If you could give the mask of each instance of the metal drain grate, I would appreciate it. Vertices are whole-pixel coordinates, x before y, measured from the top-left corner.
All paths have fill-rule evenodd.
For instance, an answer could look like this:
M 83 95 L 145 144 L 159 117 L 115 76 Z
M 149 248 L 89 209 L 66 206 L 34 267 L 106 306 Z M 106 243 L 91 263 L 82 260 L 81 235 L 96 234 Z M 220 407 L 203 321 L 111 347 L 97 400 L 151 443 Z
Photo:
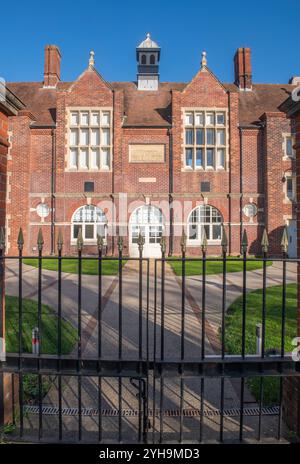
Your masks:
M 200 417 L 201 413 L 200 409 L 182 409 L 182 417 Z M 42 415 L 59 415 L 59 408 L 51 406 L 42 406 Z M 262 415 L 279 415 L 279 406 L 274 406 L 272 407 L 263 407 L 261 411 Z M 99 408 L 81 408 L 81 416 L 99 416 Z M 119 416 L 119 409 L 102 409 L 100 413 L 102 417 L 115 417 Z M 240 408 L 234 408 L 230 409 L 224 409 L 223 413 L 224 417 L 233 417 L 240 416 L 241 411 Z M 167 409 L 162 411 L 162 416 L 167 417 L 180 417 L 181 413 L 179 409 Z M 121 412 L 122 417 L 139 417 L 139 410 L 135 409 L 122 409 Z M 244 416 L 257 416 L 261 413 L 258 407 L 253 407 L 251 408 L 244 408 L 243 411 Z M 61 413 L 65 416 L 76 416 L 80 413 L 78 408 L 62 408 Z M 221 410 L 217 409 L 206 409 L 202 412 L 204 417 L 212 417 L 221 415 Z M 38 406 L 26 405 L 23 408 L 24 413 L 35 414 L 39 414 L 40 411 Z M 153 410 L 149 409 L 148 414 L 149 417 L 160 416 L 160 410 L 156 408 L 155 415 Z

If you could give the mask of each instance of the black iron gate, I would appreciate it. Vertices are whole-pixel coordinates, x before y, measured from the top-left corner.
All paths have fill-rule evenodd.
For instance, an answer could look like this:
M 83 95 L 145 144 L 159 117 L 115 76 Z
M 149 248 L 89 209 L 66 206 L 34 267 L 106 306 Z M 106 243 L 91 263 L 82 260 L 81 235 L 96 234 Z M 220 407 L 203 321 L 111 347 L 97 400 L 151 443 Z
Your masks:
M 283 401 L 286 378 L 296 378 L 299 374 L 298 363 L 293 361 L 286 349 L 287 289 L 287 265 L 294 261 L 287 257 L 287 239 L 285 231 L 282 242 L 283 258 L 271 258 L 281 268 L 280 345 L 269 349 L 267 300 L 268 296 L 268 241 L 266 232 L 262 239 L 262 258 L 247 257 L 247 237 L 244 233 L 241 258 L 227 256 L 226 234 L 223 229 L 221 258 L 208 257 L 205 233 L 201 249 L 202 257 L 186 258 L 186 236 L 181 239 L 182 257 L 166 258 L 165 238 L 161 240 L 162 258 L 153 262 L 142 257 L 143 237 L 139 237 L 140 258 L 124 258 L 122 237 L 118 239 L 119 257 L 105 257 L 103 239 L 98 237 L 98 256 L 84 256 L 82 238 L 80 232 L 77 243 L 78 256 L 64 257 L 61 233 L 57 241 L 58 256 L 43 257 L 43 238 L 40 231 L 37 242 L 38 257 L 23 257 L 23 237 L 21 231 L 18 240 L 19 256 L 5 256 L 3 233 L 0 241 L 1 261 L 8 269 L 7 288 L 14 290 L 14 299 L 7 301 L 8 344 L 11 348 L 0 366 L 6 390 L 10 388 L 10 407 L 12 419 L 10 439 L 51 442 L 142 442 L 147 443 L 249 441 L 279 439 L 285 434 Z M 256 277 L 261 281 L 261 338 L 258 353 L 249 344 L 249 328 L 248 319 L 251 309 L 247 307 L 248 269 L 255 261 L 262 266 Z M 227 302 L 235 284 L 229 283 L 228 267 L 239 263 L 242 269 L 238 276 L 241 296 L 241 315 L 240 338 L 236 352 L 228 351 L 227 326 Z M 191 264 L 198 265 L 199 275 L 190 279 L 188 269 Z M 213 265 L 219 265 L 218 279 L 210 278 Z M 265 401 L 270 389 L 277 392 L 275 401 Z M 33 328 L 36 339 L 27 340 Z

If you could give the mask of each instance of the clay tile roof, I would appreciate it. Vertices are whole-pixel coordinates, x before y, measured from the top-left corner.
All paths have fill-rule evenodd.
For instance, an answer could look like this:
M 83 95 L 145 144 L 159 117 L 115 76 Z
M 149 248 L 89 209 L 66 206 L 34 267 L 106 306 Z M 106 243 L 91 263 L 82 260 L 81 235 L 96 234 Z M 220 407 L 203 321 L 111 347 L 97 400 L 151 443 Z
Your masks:
M 32 113 L 35 119 L 33 125 L 51 125 L 55 124 L 56 116 L 56 89 L 51 89 L 43 88 L 43 83 L 29 82 L 24 83 L 9 83 L 8 85 L 12 92 L 14 92 L 22 101 L 26 105 L 26 109 Z
M 124 114 L 126 117 L 124 121 L 124 126 L 150 127 L 161 126 L 168 127 L 171 123 L 171 95 L 172 91 L 182 91 L 187 84 L 185 83 L 168 83 L 164 82 L 160 83 L 158 91 L 138 91 L 135 82 L 111 82 L 112 89 L 124 91 Z M 250 125 L 257 124 L 261 116 L 266 112 L 276 112 L 280 111 L 279 107 L 289 96 L 294 86 L 287 84 L 253 84 L 253 91 L 243 92 L 239 92 L 238 88 L 233 84 L 223 84 L 227 91 L 239 93 L 239 121 L 241 125 Z M 56 118 L 56 97 L 58 91 L 66 91 L 72 84 L 72 82 L 60 82 L 56 89 L 43 88 L 43 83 L 29 83 L 8 83 L 10 90 L 26 105 L 26 109 L 34 115 L 35 119 L 32 125 L 51 125 L 55 124 Z
M 124 91 L 124 111 L 126 118 L 124 122 L 124 126 L 169 126 L 171 123 L 171 90 L 182 90 L 185 86 L 185 84 L 173 83 L 160 83 L 158 91 L 141 91 L 137 90 L 136 83 L 112 83 L 112 88 Z
M 259 118 L 266 112 L 278 112 L 280 111 L 279 107 L 289 96 L 295 86 L 287 84 L 286 85 L 276 84 L 253 84 L 253 91 L 241 92 L 239 94 L 239 121 L 240 125 L 247 125 L 256 124 L 259 122 Z

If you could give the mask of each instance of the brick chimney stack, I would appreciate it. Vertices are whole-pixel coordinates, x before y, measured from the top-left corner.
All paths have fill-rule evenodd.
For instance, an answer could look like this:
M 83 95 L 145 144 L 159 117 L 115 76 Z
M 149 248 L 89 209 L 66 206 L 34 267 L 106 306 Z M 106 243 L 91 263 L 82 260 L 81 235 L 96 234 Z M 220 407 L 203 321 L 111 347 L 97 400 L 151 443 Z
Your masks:
M 60 80 L 60 67 L 61 55 L 59 49 L 56 45 L 46 45 L 45 48 L 44 76 L 44 87 L 55 87 Z
M 252 76 L 251 53 L 251 48 L 238 48 L 235 55 L 234 59 L 235 73 L 235 84 L 242 90 L 252 90 Z

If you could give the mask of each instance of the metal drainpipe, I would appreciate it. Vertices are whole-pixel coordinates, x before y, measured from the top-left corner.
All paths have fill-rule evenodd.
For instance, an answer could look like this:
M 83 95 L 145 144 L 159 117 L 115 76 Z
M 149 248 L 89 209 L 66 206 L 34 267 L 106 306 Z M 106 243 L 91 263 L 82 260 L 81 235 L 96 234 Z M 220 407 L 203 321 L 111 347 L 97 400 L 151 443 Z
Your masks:
M 55 252 L 55 185 L 56 175 L 55 177 L 56 171 L 56 153 L 55 144 L 56 140 L 55 135 L 55 129 L 51 129 L 52 143 L 52 159 L 51 164 L 52 162 L 51 171 L 51 254 L 52 256 Z
M 173 200 L 172 193 L 173 195 L 173 140 L 172 129 L 168 129 L 169 141 L 169 202 L 170 224 L 170 228 L 169 247 L 169 251 L 168 255 L 171 256 L 173 255 L 174 241 L 174 229 L 173 225 L 174 219 L 174 215 L 173 206 L 171 209 L 171 207 Z
M 240 145 L 240 247 L 241 249 L 241 245 L 243 233 L 243 220 L 242 209 L 243 191 L 243 183 L 242 179 L 243 173 L 243 138 L 242 129 L 239 125 Z

